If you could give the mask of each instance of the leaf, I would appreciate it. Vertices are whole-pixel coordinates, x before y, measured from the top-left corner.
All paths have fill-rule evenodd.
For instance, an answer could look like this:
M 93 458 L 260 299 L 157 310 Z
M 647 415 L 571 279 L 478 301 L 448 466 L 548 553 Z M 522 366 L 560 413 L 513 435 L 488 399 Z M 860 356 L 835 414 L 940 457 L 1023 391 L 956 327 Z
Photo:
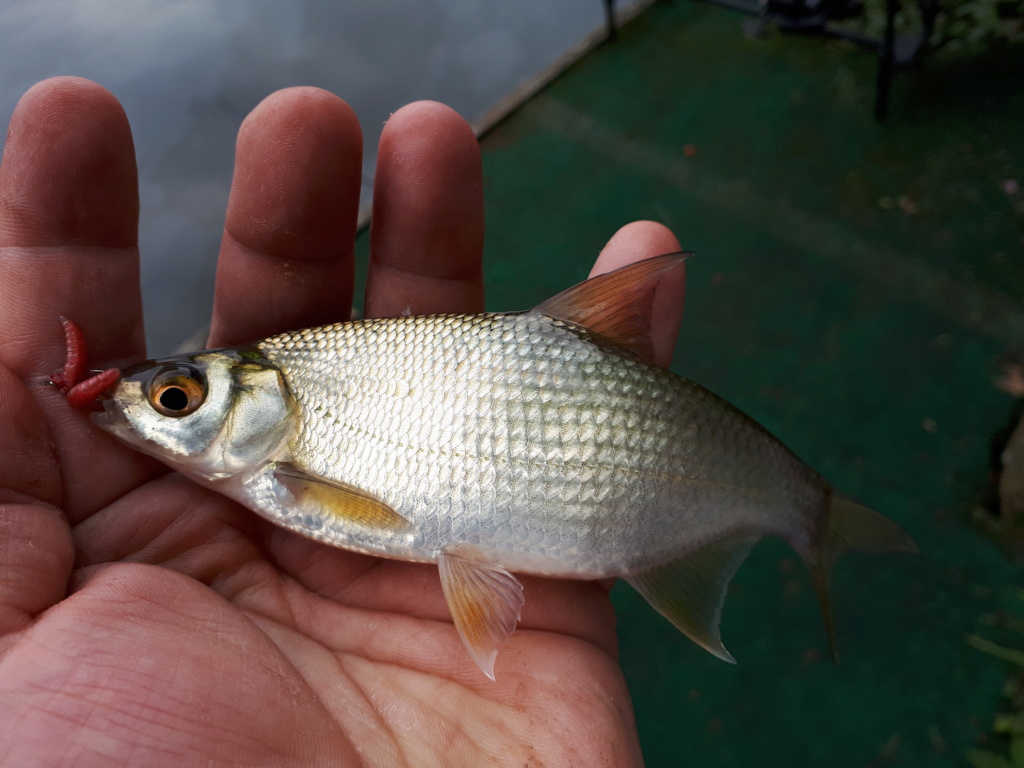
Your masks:
M 997 644 L 975 635 L 967 635 L 966 642 L 973 647 L 1014 665 L 1024 667 L 1024 651 L 1005 647 Z
M 1010 757 L 1012 765 L 1016 768 L 1024 768 L 1024 738 L 1018 736 L 1018 737 L 1012 740 L 1010 747 Z
M 973 768 L 1014 768 L 1012 764 L 1005 758 L 995 753 L 987 751 L 975 749 L 969 749 L 965 751 L 965 756 Z
M 1012 737 L 1016 737 L 1024 735 L 1024 717 L 1016 713 L 1004 713 L 1002 714 L 997 714 L 994 721 L 993 731 L 998 734 L 1008 735 Z

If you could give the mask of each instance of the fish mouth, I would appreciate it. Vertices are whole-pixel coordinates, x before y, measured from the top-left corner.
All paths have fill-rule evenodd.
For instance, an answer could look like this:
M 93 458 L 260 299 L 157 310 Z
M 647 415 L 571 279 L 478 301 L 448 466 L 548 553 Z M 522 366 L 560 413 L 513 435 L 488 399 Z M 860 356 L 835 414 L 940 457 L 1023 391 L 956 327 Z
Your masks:
M 119 436 L 127 435 L 133 431 L 123 411 L 109 394 L 102 394 L 96 400 L 96 404 L 102 407 L 102 410 L 92 412 L 88 415 L 93 423 L 105 430 Z

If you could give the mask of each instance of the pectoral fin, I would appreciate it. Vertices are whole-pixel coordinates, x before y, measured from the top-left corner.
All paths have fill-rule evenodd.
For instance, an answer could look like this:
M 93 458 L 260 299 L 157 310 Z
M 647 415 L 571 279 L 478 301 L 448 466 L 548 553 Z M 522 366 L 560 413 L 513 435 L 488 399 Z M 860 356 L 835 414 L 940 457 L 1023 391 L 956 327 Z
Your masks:
M 367 527 L 400 531 L 410 527 L 410 523 L 385 502 L 353 486 L 316 476 L 290 464 L 278 464 L 274 471 L 275 478 L 285 486 L 299 505 L 311 507 L 319 513 L 341 518 Z
M 659 612 L 696 643 L 723 660 L 735 663 L 734 659 L 721 642 L 719 627 L 721 612 L 728 584 L 759 536 L 740 536 L 709 544 L 669 564 L 627 577 L 627 581 Z
M 512 574 L 499 566 L 474 561 L 447 551 L 439 557 L 438 564 L 442 587 L 456 628 L 471 656 L 487 677 L 494 681 L 494 665 L 499 647 L 515 628 L 523 602 L 522 586 Z

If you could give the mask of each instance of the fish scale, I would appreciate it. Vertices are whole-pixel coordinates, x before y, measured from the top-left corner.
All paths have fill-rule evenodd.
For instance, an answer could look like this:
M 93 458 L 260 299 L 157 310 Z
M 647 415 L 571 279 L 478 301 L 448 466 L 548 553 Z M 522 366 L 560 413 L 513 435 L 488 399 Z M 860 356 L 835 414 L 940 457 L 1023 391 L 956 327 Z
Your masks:
M 713 412 L 695 385 L 627 355 L 565 323 L 538 313 L 417 316 L 361 321 L 272 337 L 258 344 L 260 352 L 282 370 L 299 407 L 302 426 L 288 448 L 288 459 L 325 477 L 359 487 L 386 502 L 415 525 L 416 537 L 367 548 L 380 554 L 433 561 L 448 545 L 486 542 L 492 558 L 513 570 L 526 567 L 546 575 L 621 575 L 664 562 L 715 531 L 713 517 L 731 509 L 710 490 L 716 486 L 732 495 L 743 480 L 735 450 L 758 454 L 769 440 L 732 410 Z M 815 480 L 799 461 L 783 450 L 748 474 L 778 506 L 793 507 L 785 478 L 794 473 Z M 684 538 L 664 535 L 678 517 L 689 517 Z M 595 535 L 627 522 L 636 521 L 617 537 Z M 817 502 L 824 504 L 824 481 L 819 482 Z M 439 520 L 451 516 L 452 528 L 439 526 Z M 718 441 L 725 462 L 715 462 Z M 336 429 L 323 418 L 325 411 L 336 421 Z M 746 525 L 760 523 L 748 512 Z M 396 389 L 394 382 L 407 382 L 408 389 Z

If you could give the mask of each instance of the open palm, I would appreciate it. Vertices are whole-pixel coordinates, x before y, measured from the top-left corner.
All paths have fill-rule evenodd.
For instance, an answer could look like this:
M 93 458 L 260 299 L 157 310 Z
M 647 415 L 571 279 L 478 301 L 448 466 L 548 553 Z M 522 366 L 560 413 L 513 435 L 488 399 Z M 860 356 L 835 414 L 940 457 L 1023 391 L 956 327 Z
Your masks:
M 630 702 L 616 658 L 614 619 L 605 584 L 523 578 L 526 601 L 520 626 L 498 655 L 495 683 L 485 678 L 463 649 L 446 607 L 435 567 L 371 558 L 324 546 L 265 523 L 248 511 L 112 441 L 43 381 L 65 362 L 60 314 L 75 320 L 84 330 L 92 367 L 122 366 L 145 357 L 138 279 L 136 174 L 130 133 L 122 110 L 110 94 L 88 81 L 66 78 L 43 82 L 23 97 L 11 122 L 0 178 L 0 765 L 296 765 L 534 765 L 627 766 L 641 763 Z M 362 147 L 358 124 L 347 104 L 323 91 L 305 88 L 274 93 L 251 114 L 240 131 L 235 176 L 221 251 L 210 346 L 226 346 L 348 316 Z M 420 102 L 395 114 L 382 137 L 375 191 L 368 315 L 482 310 L 483 212 L 479 150 L 467 124 L 442 105 Z M 620 230 L 598 260 L 597 271 L 679 248 L 671 234 L 656 224 L 637 223 Z M 657 295 L 652 332 L 659 362 L 668 362 L 681 303 L 682 276 L 664 282 Z

